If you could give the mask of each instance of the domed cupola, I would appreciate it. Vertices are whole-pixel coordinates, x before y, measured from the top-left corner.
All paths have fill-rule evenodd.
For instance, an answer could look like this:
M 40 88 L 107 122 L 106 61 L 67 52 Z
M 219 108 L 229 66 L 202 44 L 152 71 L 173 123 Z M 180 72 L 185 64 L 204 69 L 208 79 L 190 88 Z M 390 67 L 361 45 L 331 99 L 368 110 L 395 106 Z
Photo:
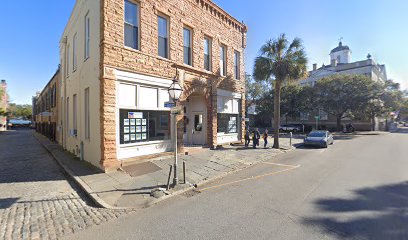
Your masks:
M 350 63 L 351 61 L 351 52 L 350 48 L 346 45 L 343 45 L 341 40 L 340 39 L 339 45 L 330 52 L 331 62 L 335 61 L 338 64 L 343 64 Z

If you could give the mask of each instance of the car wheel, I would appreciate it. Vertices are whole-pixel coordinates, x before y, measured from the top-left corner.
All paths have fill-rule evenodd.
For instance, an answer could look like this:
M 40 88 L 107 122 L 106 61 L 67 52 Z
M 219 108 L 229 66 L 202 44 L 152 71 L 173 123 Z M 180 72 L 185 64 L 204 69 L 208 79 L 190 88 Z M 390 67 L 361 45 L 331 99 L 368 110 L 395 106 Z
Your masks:
M 327 143 L 322 147 L 327 148 L 328 148 L 328 143 Z

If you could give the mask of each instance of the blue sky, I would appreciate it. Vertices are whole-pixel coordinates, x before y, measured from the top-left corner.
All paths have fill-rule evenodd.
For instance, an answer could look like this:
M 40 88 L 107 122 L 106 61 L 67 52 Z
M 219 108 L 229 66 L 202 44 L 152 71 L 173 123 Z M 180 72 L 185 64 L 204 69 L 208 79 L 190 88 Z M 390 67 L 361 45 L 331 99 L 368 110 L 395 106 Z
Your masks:
M 353 61 L 364 60 L 369 52 L 377 62 L 386 64 L 388 77 L 402 83 L 403 88 L 408 88 L 408 15 L 406 11 L 408 7 L 408 0 L 390 0 L 386 1 L 374 0 L 345 0 L 341 1 L 319 0 L 251 0 L 212 0 L 239 20 L 243 20 L 248 26 L 246 57 L 246 71 L 251 73 L 254 59 L 258 53 L 260 46 L 268 39 L 275 38 L 282 33 L 286 33 L 289 38 L 299 37 L 303 40 L 309 60 L 309 69 L 313 63 L 324 64 L 329 64 L 329 51 L 338 45 L 338 39 L 343 36 L 343 43 L 351 48 Z M 0 7 L 3 11 L 0 15 L 0 79 L 6 79 L 9 85 L 9 94 L 13 103 L 31 103 L 31 98 L 37 90 L 41 90 L 56 70 L 59 61 L 58 50 L 59 40 L 74 4 L 75 0 L 50 0 L 46 1 L 24 1 L 17 4 L 12 1 L 1 1 Z

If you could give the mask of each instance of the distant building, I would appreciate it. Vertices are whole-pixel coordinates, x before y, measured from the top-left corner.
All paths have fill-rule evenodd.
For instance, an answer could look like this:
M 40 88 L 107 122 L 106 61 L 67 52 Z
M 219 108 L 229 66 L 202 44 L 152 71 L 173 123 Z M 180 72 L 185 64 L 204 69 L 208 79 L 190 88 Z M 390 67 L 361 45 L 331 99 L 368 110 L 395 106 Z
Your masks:
M 314 86 L 316 82 L 325 77 L 337 74 L 356 74 L 368 76 L 371 80 L 376 81 L 385 82 L 387 78 L 385 65 L 376 63 L 369 53 L 366 60 L 352 62 L 352 53 L 351 49 L 340 41 L 338 46 L 333 49 L 330 53 L 330 65 L 324 65 L 317 69 L 317 64 L 313 64 L 313 70 L 309 72 L 309 77 L 305 79 L 300 80 L 299 83 L 302 86 Z M 293 123 L 302 123 L 309 126 L 316 126 L 316 120 L 319 128 L 334 129 L 336 125 L 336 118 L 323 110 L 325 109 L 320 109 L 315 112 L 301 113 L 299 117 L 296 121 L 290 121 Z M 370 120 L 366 119 L 354 120 L 348 119 L 344 119 L 344 123 L 352 123 L 357 130 L 373 130 L 371 129 L 378 130 L 384 129 L 385 125 L 385 120 L 379 119 L 375 119 L 374 127 Z
M 387 80 L 387 76 L 386 72 L 385 65 L 381 65 L 377 63 L 372 59 L 370 54 L 368 54 L 367 58 L 368 59 L 354 62 L 351 62 L 351 51 L 349 47 L 342 44 L 342 42 L 339 42 L 339 46 L 333 49 L 330 53 L 330 57 L 331 61 L 329 65 L 317 68 L 317 64 L 313 64 L 313 70 L 309 72 L 309 77 L 300 81 L 299 84 L 303 86 L 308 85 L 314 86 L 317 81 L 325 77 L 336 74 L 360 74 L 365 75 L 369 77 L 374 81 L 380 81 L 384 82 Z
M 58 142 L 62 142 L 62 132 L 60 127 L 59 116 L 59 103 L 60 105 L 59 88 L 61 79 L 60 68 L 58 69 L 51 79 L 49 81 L 42 91 L 32 98 L 33 104 L 33 121 L 36 131 L 46 136 L 52 140 Z
M 6 111 L 8 107 L 8 101 L 7 88 L 7 84 L 5 80 L 1 80 L 0 84 L 0 88 L 3 93 L 2 97 L 0 99 L 0 111 Z M 7 117 L 5 116 L 1 116 L 0 114 L 0 131 L 5 131 L 7 128 Z

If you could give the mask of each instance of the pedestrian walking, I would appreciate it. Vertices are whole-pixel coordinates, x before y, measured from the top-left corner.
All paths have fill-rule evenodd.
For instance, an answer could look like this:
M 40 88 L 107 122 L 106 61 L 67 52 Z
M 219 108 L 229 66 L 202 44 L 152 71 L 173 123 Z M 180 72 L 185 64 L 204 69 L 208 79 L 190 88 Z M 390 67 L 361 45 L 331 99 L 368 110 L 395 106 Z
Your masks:
M 266 128 L 263 134 L 264 144 L 264 148 L 266 148 L 268 143 L 268 131 Z
M 258 129 L 259 128 L 255 128 L 255 130 L 253 132 L 253 147 L 255 150 L 258 145 L 259 145 L 260 133 Z
M 250 132 L 248 128 L 247 127 L 245 134 L 245 147 L 249 147 L 250 141 L 251 141 Z

